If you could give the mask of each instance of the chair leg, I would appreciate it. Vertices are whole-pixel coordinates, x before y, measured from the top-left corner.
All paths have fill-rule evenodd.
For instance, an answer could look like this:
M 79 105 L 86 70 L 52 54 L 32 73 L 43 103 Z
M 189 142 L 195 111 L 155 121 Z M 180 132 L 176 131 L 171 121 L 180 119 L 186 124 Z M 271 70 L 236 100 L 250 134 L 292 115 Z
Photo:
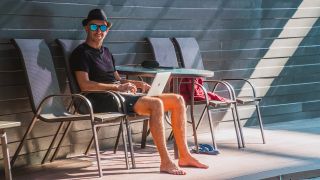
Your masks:
M 168 137 L 168 141 L 172 140 L 173 144 L 174 152 L 174 157 L 175 159 L 179 159 L 179 153 L 178 149 L 174 136 L 173 130 L 172 129 Z M 190 123 L 189 121 L 188 123 Z
M 214 130 L 212 118 L 209 107 L 206 107 L 206 109 L 208 117 L 210 129 L 211 135 L 213 146 L 216 150 L 217 149 L 217 145 L 215 139 Z
M 125 117 L 125 122 L 127 131 L 127 135 L 130 148 L 130 153 L 131 157 L 132 167 L 134 169 L 136 168 L 135 161 L 134 152 L 132 140 L 131 128 L 129 124 L 129 120 L 126 118 Z
M 119 128 L 116 140 L 114 147 L 114 151 L 113 149 L 114 154 L 116 154 L 118 147 L 120 137 L 123 132 L 123 128 L 120 124 Z
M 167 141 L 173 140 L 174 136 L 173 135 L 173 131 L 172 129 L 169 135 L 167 140 L 169 140 Z
M 56 133 L 55 134 L 51 143 L 41 163 L 42 164 L 44 164 L 46 160 L 52 149 L 52 148 L 54 145 L 57 139 L 58 135 L 60 132 L 65 122 L 61 122 L 58 128 Z
M 121 133 L 124 146 L 125 159 L 126 163 L 126 168 L 129 169 L 130 169 L 129 164 L 128 153 L 127 144 L 124 131 L 123 130 L 124 128 L 123 119 L 122 117 L 120 123 L 121 129 Z
M 98 140 L 97 134 L 97 130 L 94 124 L 92 124 L 92 129 L 94 140 L 95 146 L 96 156 L 98 169 L 99 173 L 99 177 L 102 177 L 103 175 L 101 165 L 100 154 Z
M 207 106 L 203 109 L 203 110 L 200 117 L 198 122 L 196 126 L 196 128 L 197 130 L 204 116 Z
M 0 136 L 2 149 L 3 157 L 3 163 L 5 175 L 5 179 L 8 180 L 12 180 L 11 168 L 10 163 L 10 159 L 9 150 L 7 144 L 7 138 L 6 133 L 2 128 L 0 131 Z
M 90 150 L 92 146 L 94 141 L 94 137 L 92 137 L 88 145 L 84 154 L 87 155 L 88 155 Z M 101 127 L 97 127 L 97 133 L 100 131 Z
M 36 116 L 34 116 L 31 123 L 30 124 L 27 129 L 17 149 L 11 160 L 11 166 L 12 168 L 19 154 L 26 139 L 26 138 L 30 133 L 34 126 L 37 119 Z
M 94 137 L 92 137 L 84 153 L 86 155 L 88 155 L 91 148 L 94 142 Z
M 55 151 L 50 160 L 50 162 L 53 162 L 57 155 L 59 151 L 63 141 L 65 139 L 66 133 L 67 135 L 70 130 L 73 122 L 71 121 L 70 121 L 67 126 L 66 129 L 63 134 L 57 146 Z
M 234 111 L 235 111 L 233 107 L 231 107 L 232 114 L 233 118 L 234 126 L 236 134 L 238 146 L 239 150 L 242 146 L 242 140 L 240 138 L 238 125 L 236 124 L 238 124 L 237 119 L 237 118 Z
M 236 116 L 238 123 L 239 131 L 242 143 L 242 147 L 245 148 L 245 142 L 244 138 L 241 124 L 239 115 L 238 110 L 236 102 L 234 105 Z
M 146 147 L 146 141 L 148 134 L 148 126 L 149 122 L 148 120 L 144 120 L 143 124 L 143 128 L 141 142 L 141 147 L 142 149 Z
M 197 136 L 197 132 L 195 131 L 197 131 L 195 123 L 194 112 L 193 113 L 194 109 L 194 108 L 192 105 L 190 108 L 191 121 L 193 132 L 194 140 L 196 151 L 197 154 L 199 152 L 199 148 Z
M 256 106 L 256 110 L 259 122 L 261 134 L 263 142 L 263 144 L 266 144 L 264 133 L 264 131 L 262 119 L 259 106 L 258 104 L 254 105 Z

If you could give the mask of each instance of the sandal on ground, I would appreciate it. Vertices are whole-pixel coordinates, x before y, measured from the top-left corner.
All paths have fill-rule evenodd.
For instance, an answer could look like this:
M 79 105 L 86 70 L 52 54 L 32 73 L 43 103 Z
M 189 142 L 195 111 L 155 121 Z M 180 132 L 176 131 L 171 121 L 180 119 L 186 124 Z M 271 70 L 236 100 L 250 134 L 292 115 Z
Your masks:
M 199 148 L 199 154 L 217 155 L 220 153 L 218 149 L 216 149 L 212 146 L 208 144 L 199 144 L 198 150 Z M 196 147 L 194 147 L 191 149 L 191 153 L 197 153 L 196 151 Z

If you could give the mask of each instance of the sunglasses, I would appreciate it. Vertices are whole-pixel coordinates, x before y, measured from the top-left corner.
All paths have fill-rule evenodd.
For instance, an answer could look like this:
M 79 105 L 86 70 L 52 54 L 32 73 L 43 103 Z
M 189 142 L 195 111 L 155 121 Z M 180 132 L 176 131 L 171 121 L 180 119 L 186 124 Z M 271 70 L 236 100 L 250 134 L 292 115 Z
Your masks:
M 93 24 L 89 25 L 89 27 L 91 31 L 95 31 L 98 30 L 99 27 L 101 31 L 104 32 L 108 29 L 108 26 L 106 25 L 102 25 Z

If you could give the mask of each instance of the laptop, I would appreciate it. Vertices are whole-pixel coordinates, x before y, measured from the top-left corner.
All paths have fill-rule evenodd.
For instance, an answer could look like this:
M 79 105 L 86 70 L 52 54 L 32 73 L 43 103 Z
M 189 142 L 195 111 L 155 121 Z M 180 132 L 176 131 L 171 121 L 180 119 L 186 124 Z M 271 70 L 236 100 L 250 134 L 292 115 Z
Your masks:
M 157 96 L 161 95 L 170 77 L 171 73 L 172 72 L 158 72 L 155 77 L 147 94 L 143 93 L 136 93 L 132 95 L 145 96 Z M 131 93 L 120 93 L 123 94 L 133 94 Z
M 161 95 L 170 77 L 171 73 L 172 72 L 159 72 L 161 73 L 157 73 L 151 85 L 151 87 L 146 95 L 147 96 L 157 96 Z

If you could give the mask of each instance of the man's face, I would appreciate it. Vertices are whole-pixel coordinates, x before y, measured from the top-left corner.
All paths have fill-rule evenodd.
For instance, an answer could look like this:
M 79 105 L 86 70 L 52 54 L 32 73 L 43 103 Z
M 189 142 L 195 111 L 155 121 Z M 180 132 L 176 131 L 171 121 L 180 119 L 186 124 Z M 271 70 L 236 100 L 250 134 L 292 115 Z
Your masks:
M 85 28 L 87 35 L 90 40 L 95 42 L 99 42 L 103 41 L 103 40 L 107 34 L 109 30 L 109 27 L 107 27 L 106 31 L 102 32 L 104 31 L 100 30 L 104 28 L 101 28 L 101 25 L 103 25 L 107 26 L 107 22 L 106 22 L 102 20 L 91 20 Z M 90 27 L 91 25 L 95 26 L 96 24 L 96 30 L 92 30 Z

